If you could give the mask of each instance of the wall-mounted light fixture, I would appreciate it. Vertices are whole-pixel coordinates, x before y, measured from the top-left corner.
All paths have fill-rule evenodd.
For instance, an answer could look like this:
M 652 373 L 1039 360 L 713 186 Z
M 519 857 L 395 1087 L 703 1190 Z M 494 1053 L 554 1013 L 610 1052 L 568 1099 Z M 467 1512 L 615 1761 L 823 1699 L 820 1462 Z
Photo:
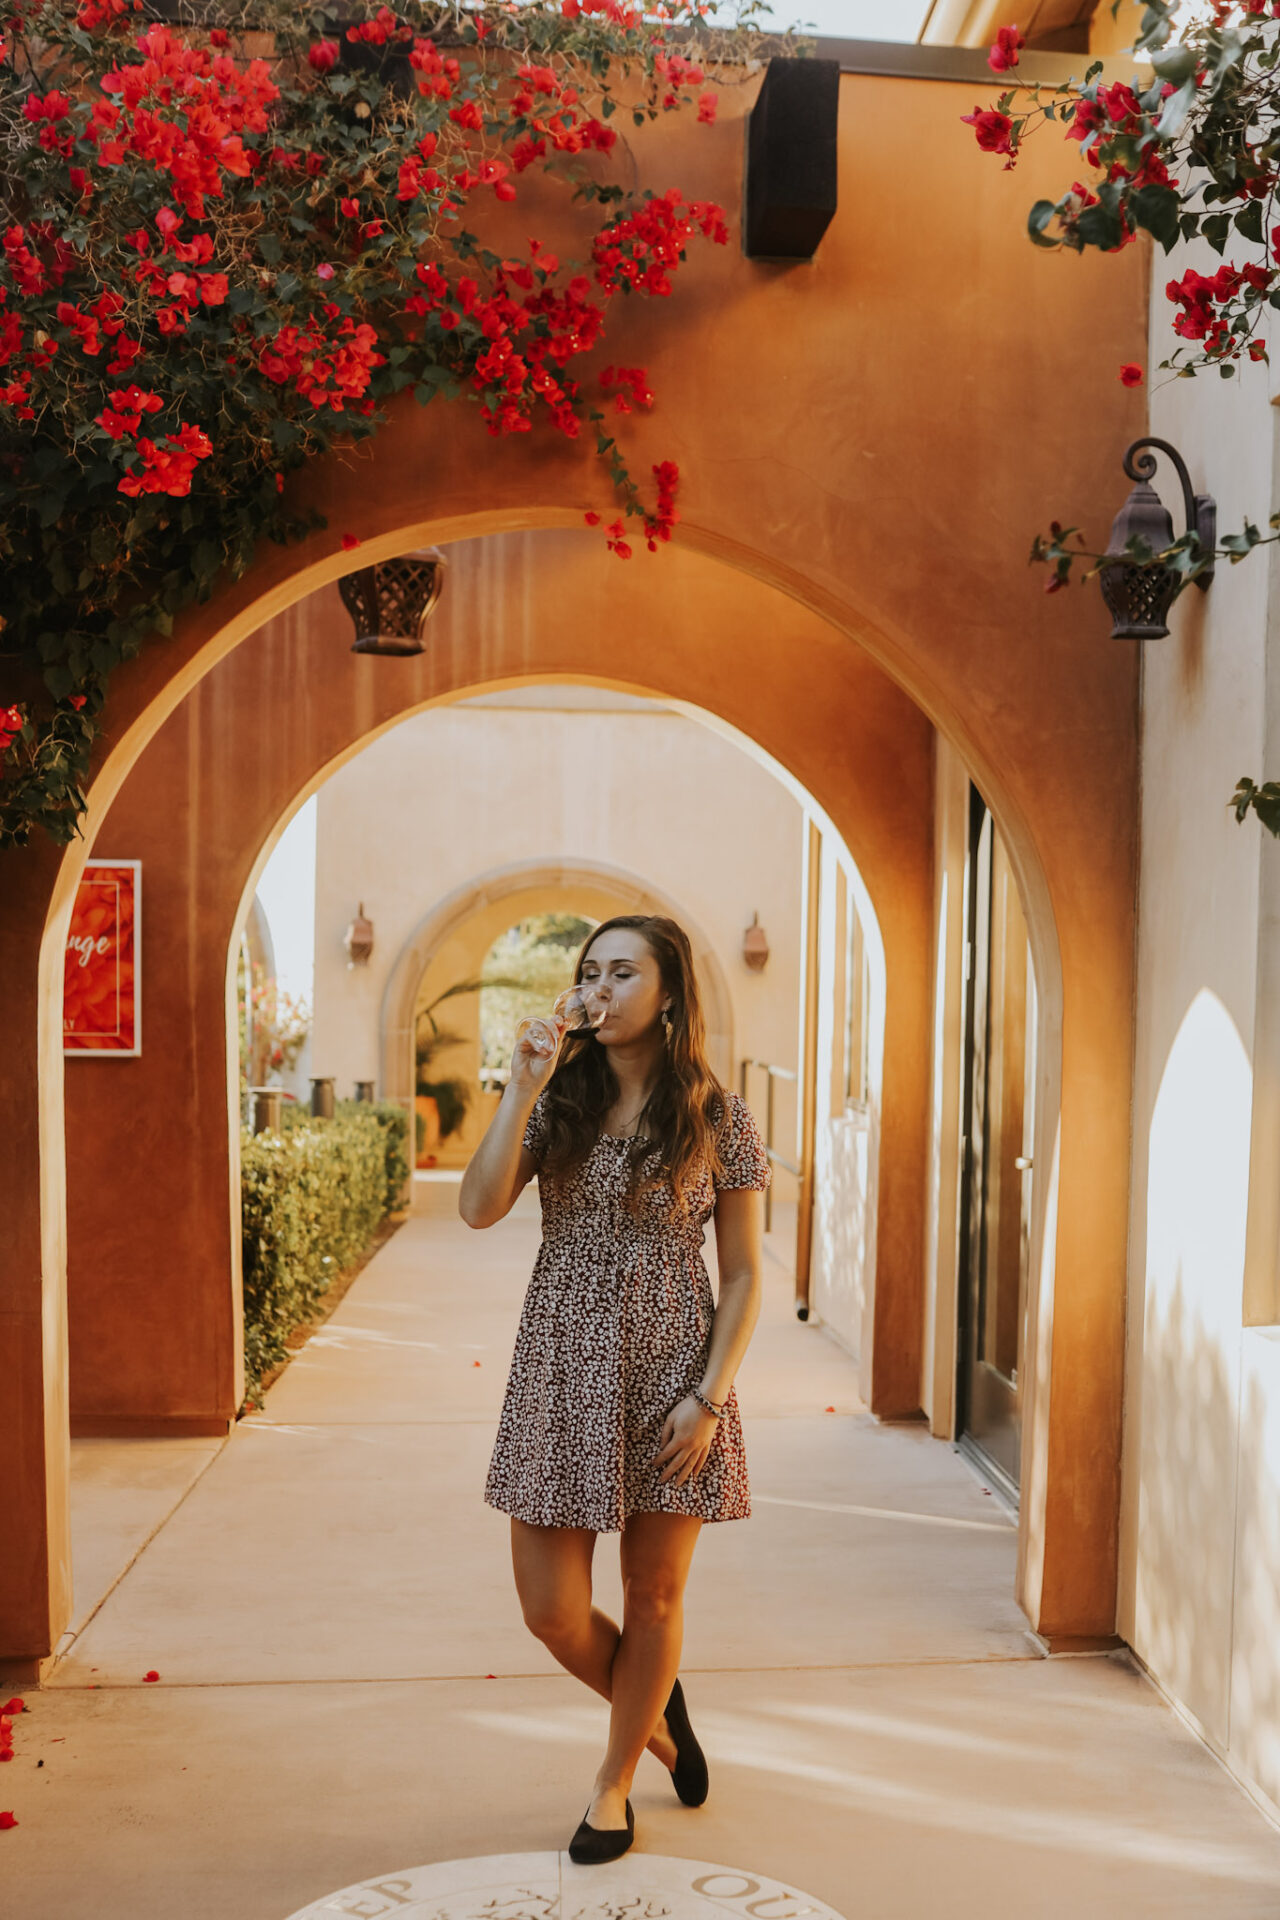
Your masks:
M 743 934 L 742 953 L 744 961 L 748 968 L 754 971 L 763 971 L 769 957 L 770 949 L 766 933 L 759 923 L 759 916 L 757 910 L 750 925 Z
M 438 550 L 430 549 L 422 553 L 400 556 L 362 568 L 341 578 L 338 583 L 342 599 L 355 624 L 356 637 L 351 650 L 363 653 L 396 656 L 420 655 L 424 650 L 423 630 L 441 595 L 446 560 Z
M 343 943 L 348 953 L 348 969 L 367 962 L 373 949 L 374 931 L 372 922 L 365 917 L 363 903 L 360 903 L 356 917 L 348 924 Z
M 1174 543 L 1173 519 L 1149 481 L 1158 464 L 1153 454 L 1139 449 L 1156 448 L 1170 459 L 1181 481 L 1188 532 L 1194 534 L 1201 547 L 1212 552 L 1216 544 L 1216 504 L 1211 495 L 1194 495 L 1187 466 L 1174 446 L 1160 438 L 1146 438 L 1133 442 L 1124 455 L 1124 471 L 1136 483 L 1114 522 L 1105 563 L 1099 569 L 1100 588 L 1114 619 L 1112 638 L 1150 639 L 1168 636 L 1166 615 L 1186 576 L 1168 565 L 1143 564 L 1126 551 L 1128 541 L 1137 536 L 1154 552 L 1164 551 Z M 1211 565 L 1195 576 L 1195 584 L 1206 591 L 1214 575 Z

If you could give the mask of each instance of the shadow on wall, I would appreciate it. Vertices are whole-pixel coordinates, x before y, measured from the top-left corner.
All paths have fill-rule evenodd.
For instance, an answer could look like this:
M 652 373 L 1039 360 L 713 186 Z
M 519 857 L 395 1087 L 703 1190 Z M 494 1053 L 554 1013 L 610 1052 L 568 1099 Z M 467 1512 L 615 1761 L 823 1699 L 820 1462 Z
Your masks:
M 865 1114 L 838 1116 L 820 1130 L 815 1169 L 814 1239 L 812 1261 L 813 1305 L 841 1347 L 860 1362 L 867 1297 L 867 1271 L 870 1249 L 871 1170 L 873 1163 L 870 1111 Z
M 1245 1388 L 1242 1407 L 1230 1720 L 1230 1741 L 1233 1763 L 1266 1793 L 1280 1816 L 1280 1328 L 1246 1332 L 1244 1339 Z
M 1203 989 L 1189 1007 L 1166 1060 L 1149 1132 L 1141 1412 L 1140 1502 L 1137 1545 L 1136 1648 L 1167 1688 L 1187 1705 L 1222 1749 L 1228 1745 L 1244 1259 L 1252 1079 L 1250 1064 L 1233 1021 L 1215 995 Z M 1280 1653 L 1274 1643 L 1266 1662 L 1273 1670 Z

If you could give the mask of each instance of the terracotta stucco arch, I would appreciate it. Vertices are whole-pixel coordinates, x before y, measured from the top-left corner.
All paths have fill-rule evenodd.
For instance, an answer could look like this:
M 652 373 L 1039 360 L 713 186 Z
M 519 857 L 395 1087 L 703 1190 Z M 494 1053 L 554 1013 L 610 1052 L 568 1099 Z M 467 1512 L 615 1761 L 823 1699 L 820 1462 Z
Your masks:
M 1047 264 L 1026 247 L 1018 214 L 1031 196 L 1058 191 L 1055 152 L 1026 155 L 1013 182 L 989 167 L 957 125 L 970 97 L 950 84 L 844 76 L 841 85 L 841 211 L 814 266 L 784 273 L 727 249 L 698 259 L 680 290 L 678 325 L 632 306 L 610 337 L 614 356 L 648 365 L 662 412 L 630 422 L 634 467 L 671 456 L 684 474 L 680 544 L 764 583 L 783 607 L 818 615 L 826 635 L 772 693 L 767 744 L 846 829 L 837 733 L 822 714 L 830 647 L 857 644 L 957 743 L 998 815 L 1022 886 L 1044 1000 L 1042 1057 L 1060 1082 L 1057 1215 L 1047 1229 L 1024 1518 L 1022 1595 L 1037 1625 L 1053 1634 L 1109 1632 L 1113 1621 L 1128 1139 L 1136 754 L 1136 658 L 1102 641 L 1092 604 L 1048 602 L 1019 564 L 1027 533 L 1069 504 L 1110 513 L 1114 451 L 1142 425 L 1141 400 L 1116 388 L 1114 365 L 1141 352 L 1144 290 L 1141 248 L 1118 260 Z M 578 449 L 535 434 L 521 444 L 486 445 L 470 409 L 404 404 L 370 448 L 313 465 L 299 497 L 328 515 L 330 531 L 298 552 L 274 551 L 116 677 L 90 800 L 89 841 L 144 745 L 210 668 L 251 633 L 347 568 L 339 534 L 360 536 L 367 560 L 422 541 L 454 541 L 521 527 L 579 527 L 582 508 L 610 505 Z M 67 1607 L 64 1237 L 59 999 L 62 947 L 85 844 L 64 854 L 43 846 L 5 860 L 8 905 L 0 963 L 14 988 L 4 1110 L 14 1275 L 0 1353 L 12 1394 L 0 1428 L 21 1548 L 0 1577 L 0 1614 L 12 1623 L 11 1651 L 36 1655 L 56 1636 Z M 742 99 L 714 131 L 665 125 L 635 137 L 638 177 L 660 191 L 676 172 L 688 193 L 738 203 Z M 469 641 L 471 685 L 518 676 L 527 613 L 496 570 Z M 791 634 L 781 618 L 772 655 L 706 660 L 702 705 L 759 737 L 760 679 L 778 666 Z M 574 672 L 565 608 L 534 669 L 552 678 Z M 938 155 L 947 163 L 948 219 L 930 226 L 928 246 L 902 244 L 933 205 Z M 574 208 L 539 219 L 547 243 L 581 252 Z M 607 641 L 615 587 L 573 610 Z M 645 686 L 650 676 L 601 668 L 602 682 Z M 888 1036 L 902 982 L 889 961 Z M 306 704 L 306 687 L 280 686 L 280 698 Z
M 741 574 L 674 552 L 662 574 L 637 572 L 621 602 L 613 594 L 615 563 L 582 536 L 526 535 L 456 545 L 429 652 L 410 662 L 352 656 L 349 622 L 332 590 L 303 601 L 220 662 L 158 733 L 117 797 L 97 851 L 119 841 L 138 849 L 148 876 L 148 1058 L 139 1074 L 90 1086 L 73 1066 L 69 1086 L 73 1419 L 79 1432 L 220 1432 L 240 1402 L 238 1276 L 238 1103 L 216 1139 L 210 1122 L 232 1081 L 233 972 L 225 956 L 272 849 L 296 807 L 356 751 L 415 711 L 492 685 L 569 679 L 604 684 L 592 667 L 614 647 L 637 659 L 673 584 L 703 648 L 689 655 L 671 632 L 661 652 L 651 642 L 646 681 L 622 689 L 667 698 L 674 687 L 705 715 L 724 649 L 756 663 L 761 716 L 778 704 L 766 671 L 778 618 L 787 616 L 797 650 L 827 649 L 827 724 L 837 729 L 845 836 L 877 903 L 896 987 L 886 1026 L 893 1085 L 885 1106 L 879 1307 L 886 1337 L 868 1352 L 865 1392 L 885 1412 L 911 1412 L 918 1404 L 920 1201 L 926 1059 L 932 731 L 917 710 L 863 655 Z M 498 575 L 535 621 L 485 662 L 493 680 L 476 683 L 471 634 Z M 614 601 L 608 630 L 586 617 L 566 643 L 560 606 L 588 596 Z M 205 1122 L 201 1133 L 173 1129 L 167 1103 L 180 1083 Z M 145 1364 L 133 1332 L 140 1319 L 148 1325 Z M 136 1161 L 122 1168 L 122 1139 Z
M 414 1017 L 419 987 L 434 952 L 450 933 L 484 906 L 534 889 L 596 888 L 619 902 L 613 911 L 663 914 L 677 919 L 689 933 L 703 999 L 710 1060 L 722 1080 L 731 1073 L 733 1057 L 733 1006 L 727 979 L 716 949 L 685 905 L 632 871 L 586 860 L 558 859 L 550 861 L 526 861 L 493 868 L 431 905 L 403 945 L 384 987 L 380 1016 L 380 1092 L 384 1098 L 406 1102 L 412 1096 L 414 1079 Z

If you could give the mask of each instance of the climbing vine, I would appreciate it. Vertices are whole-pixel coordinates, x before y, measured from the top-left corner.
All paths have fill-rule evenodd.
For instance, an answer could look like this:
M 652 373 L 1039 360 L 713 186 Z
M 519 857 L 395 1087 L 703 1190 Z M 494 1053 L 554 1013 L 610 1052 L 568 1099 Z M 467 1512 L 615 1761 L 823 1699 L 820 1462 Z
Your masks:
M 613 422 L 654 402 L 644 367 L 581 368 L 603 345 L 616 297 L 664 298 L 692 243 L 728 241 L 724 211 L 670 188 L 641 196 L 623 186 L 618 129 L 682 109 L 713 122 L 719 85 L 750 70 L 758 44 L 748 0 L 729 31 L 700 32 L 714 0 L 670 0 L 644 12 L 622 0 L 430 0 L 399 10 L 361 0 L 11 0 L 0 15 L 0 557 L 6 588 L 0 603 L 0 845 L 23 844 L 37 828 L 63 843 L 77 833 L 89 760 L 111 674 L 190 603 L 244 572 L 260 539 L 300 540 L 321 522 L 290 504 L 289 476 L 317 454 L 376 432 L 392 395 L 473 400 L 490 435 L 546 431 L 591 438 L 617 492 L 618 512 L 601 530 L 618 557 L 669 539 L 678 517 L 676 465 L 661 461 L 644 481 L 633 478 Z M 596 217 L 584 260 L 561 260 L 518 219 L 525 175 L 552 174 Z
M 1230 380 L 1242 364 L 1268 360 L 1264 317 L 1280 300 L 1280 0 L 1219 0 L 1180 23 L 1180 0 L 1147 0 L 1133 52 L 1151 61 L 1151 83 L 1104 81 L 1101 61 L 1089 66 L 1082 81 L 1006 89 L 993 106 L 964 117 L 981 148 L 1013 167 L 1028 136 L 1054 122 L 1077 151 L 1081 175 L 1056 201 L 1040 200 L 1029 210 L 1029 237 L 1039 247 L 1118 252 L 1144 230 L 1169 253 L 1182 242 L 1200 239 L 1223 261 L 1211 274 L 1190 267 L 1166 284 L 1177 345 L 1159 367 L 1171 377 L 1192 378 L 1208 370 Z M 1219 558 L 1238 563 L 1256 548 L 1280 540 L 1280 514 L 1274 514 L 1267 536 L 1251 520 L 1208 550 L 1189 532 L 1159 553 L 1133 538 L 1126 551 L 1139 564 L 1172 568 L 1185 586 Z M 1066 587 L 1077 562 L 1090 562 L 1080 578 L 1091 579 L 1107 556 L 1088 551 L 1079 530 L 1056 523 L 1032 545 L 1031 560 L 1049 565 L 1048 592 Z M 1246 776 L 1231 799 L 1239 821 L 1252 810 L 1269 831 L 1280 836 L 1280 782 L 1256 783 Z M 1016 26 L 1002 27 L 987 57 L 993 72 L 1015 70 L 1024 39 Z M 1117 375 L 1127 387 L 1142 384 L 1143 368 L 1129 363 Z

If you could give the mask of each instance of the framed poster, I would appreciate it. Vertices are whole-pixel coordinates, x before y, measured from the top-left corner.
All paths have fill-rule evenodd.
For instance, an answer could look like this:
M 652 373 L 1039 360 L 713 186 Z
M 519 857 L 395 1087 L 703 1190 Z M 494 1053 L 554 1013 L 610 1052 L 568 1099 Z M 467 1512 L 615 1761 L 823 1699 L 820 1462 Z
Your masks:
M 64 1055 L 134 1057 L 141 1052 L 140 997 L 140 860 L 87 862 L 72 914 L 65 960 L 63 1025 Z

